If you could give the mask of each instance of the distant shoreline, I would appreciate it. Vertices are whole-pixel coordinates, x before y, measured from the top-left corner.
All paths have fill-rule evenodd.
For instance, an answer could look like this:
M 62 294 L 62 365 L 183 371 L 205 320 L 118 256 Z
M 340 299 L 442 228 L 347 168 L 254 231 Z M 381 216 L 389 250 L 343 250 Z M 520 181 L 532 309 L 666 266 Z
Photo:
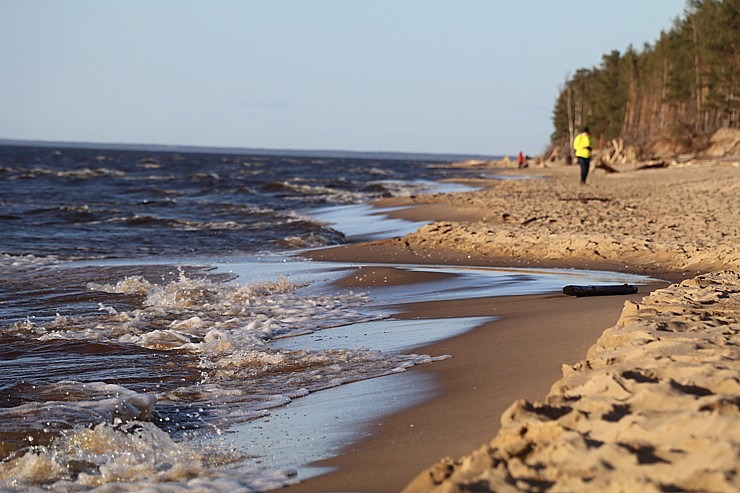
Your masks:
M 308 149 L 278 149 L 179 145 L 127 143 L 98 143 L 86 142 L 0 139 L 0 146 L 39 147 L 55 147 L 77 149 L 93 149 L 127 151 L 166 152 L 201 153 L 239 154 L 274 156 L 301 157 L 370 159 L 395 160 L 432 161 L 438 162 L 455 161 L 474 159 L 482 159 L 491 160 L 500 159 L 504 156 L 495 156 L 472 154 L 445 154 L 384 151 L 364 151 Z

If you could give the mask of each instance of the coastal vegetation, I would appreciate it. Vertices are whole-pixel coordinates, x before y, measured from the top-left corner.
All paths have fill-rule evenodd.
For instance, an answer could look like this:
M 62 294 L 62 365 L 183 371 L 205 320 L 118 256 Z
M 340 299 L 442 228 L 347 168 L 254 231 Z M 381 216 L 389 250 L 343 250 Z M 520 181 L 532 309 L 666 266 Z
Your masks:
M 568 156 L 571 142 L 581 126 L 588 125 L 598 148 L 630 149 L 633 154 L 645 157 L 674 154 L 705 148 L 715 131 L 725 128 L 740 128 L 740 59 L 737 54 L 740 43 L 740 0 L 688 0 L 683 15 L 675 19 L 671 30 L 661 32 L 654 45 L 645 44 L 640 51 L 630 46 L 622 53 L 616 50 L 603 56 L 600 66 L 580 69 L 566 78 L 553 111 L 554 132 L 551 136 L 551 147 Z

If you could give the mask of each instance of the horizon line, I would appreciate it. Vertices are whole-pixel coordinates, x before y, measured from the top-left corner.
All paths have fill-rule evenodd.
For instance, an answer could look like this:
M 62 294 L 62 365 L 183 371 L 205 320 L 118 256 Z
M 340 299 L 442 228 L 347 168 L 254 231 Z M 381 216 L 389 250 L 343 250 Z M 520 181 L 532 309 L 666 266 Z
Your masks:
M 12 139 L 0 138 L 0 145 L 8 146 L 35 147 L 57 147 L 92 149 L 125 150 L 141 150 L 155 152 L 165 152 L 170 151 L 236 154 L 246 154 L 292 156 L 321 157 L 335 157 L 352 155 L 397 157 L 423 157 L 427 159 L 443 160 L 454 159 L 501 159 L 508 154 L 493 155 L 477 153 L 452 153 L 430 152 L 396 151 L 366 151 L 335 149 L 302 149 L 256 148 L 232 146 L 217 146 L 174 144 L 158 144 L 70 141 L 19 139 Z

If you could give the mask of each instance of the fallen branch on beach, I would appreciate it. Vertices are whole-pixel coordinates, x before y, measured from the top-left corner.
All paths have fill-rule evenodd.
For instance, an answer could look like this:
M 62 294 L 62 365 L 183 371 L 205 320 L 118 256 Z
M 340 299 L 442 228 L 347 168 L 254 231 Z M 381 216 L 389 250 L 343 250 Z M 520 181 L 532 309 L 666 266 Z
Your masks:
M 637 166 L 637 170 L 657 169 L 661 168 L 665 168 L 669 166 L 669 163 L 665 161 L 658 161 L 660 162 L 655 162 L 647 163 Z
M 637 286 L 626 284 L 620 285 L 587 285 L 583 286 L 579 285 L 568 285 L 563 288 L 563 293 L 570 296 L 583 297 L 588 296 L 621 295 L 634 294 L 638 292 Z
M 601 169 L 607 172 L 608 173 L 618 173 L 619 171 L 608 164 L 603 162 L 598 162 L 594 165 L 596 169 Z
M 537 221 L 546 219 L 550 216 L 539 216 L 531 217 L 525 220 L 521 223 L 522 226 L 526 226 L 531 223 Z

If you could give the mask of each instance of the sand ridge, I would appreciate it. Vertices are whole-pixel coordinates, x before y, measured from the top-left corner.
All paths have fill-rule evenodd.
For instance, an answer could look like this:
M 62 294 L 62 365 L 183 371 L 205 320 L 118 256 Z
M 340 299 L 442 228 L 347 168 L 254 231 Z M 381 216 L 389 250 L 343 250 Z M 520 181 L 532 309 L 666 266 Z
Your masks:
M 491 443 L 458 460 L 445 459 L 416 478 L 404 492 L 521 491 L 657 492 L 674 491 L 740 492 L 738 469 L 740 454 L 740 331 L 740 274 L 728 271 L 700 276 L 656 291 L 638 303 L 628 302 L 616 326 L 605 331 L 582 362 L 564 368 L 564 377 L 555 383 L 544 402 L 517 401 L 501 416 L 502 427 Z

